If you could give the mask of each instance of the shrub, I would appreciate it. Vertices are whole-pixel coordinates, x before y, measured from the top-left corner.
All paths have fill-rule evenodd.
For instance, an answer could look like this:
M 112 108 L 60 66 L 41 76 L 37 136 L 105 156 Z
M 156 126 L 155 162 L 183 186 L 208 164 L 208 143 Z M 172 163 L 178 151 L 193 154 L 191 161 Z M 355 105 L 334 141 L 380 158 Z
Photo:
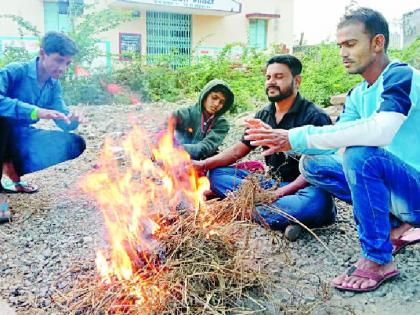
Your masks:
M 102 75 L 91 75 L 93 76 L 79 78 L 75 80 L 62 80 L 63 95 L 63 99 L 66 104 L 78 105 L 79 103 L 96 105 L 101 104 L 107 104 L 112 103 L 112 99 L 111 94 L 106 92 L 100 84 L 100 80 L 102 79 Z
M 417 69 L 420 69 L 420 36 L 418 36 L 411 44 L 402 50 L 398 50 L 392 49 L 389 53 L 392 58 L 398 59 L 403 62 L 405 62 L 411 65 Z
M 15 62 L 22 62 L 30 60 L 32 57 L 26 49 L 21 47 L 7 47 L 4 52 L 0 59 L 0 68 L 1 68 L 10 63 Z
M 139 57 L 116 73 L 116 79 L 141 95 L 143 100 L 149 100 L 156 101 L 160 100 L 173 101 L 188 98 L 196 98 L 205 84 L 209 81 L 216 78 L 224 80 L 230 85 L 235 95 L 235 101 L 232 112 L 240 112 L 249 109 L 254 108 L 256 103 L 266 100 L 263 84 L 264 78 L 262 70 L 267 59 L 265 53 L 243 48 L 243 53 L 239 60 L 231 57 L 232 49 L 238 46 L 233 44 L 225 47 L 217 58 L 203 57 L 197 59 L 190 65 L 185 65 L 174 68 L 171 64 L 171 56 L 166 56 L 160 59 L 156 64 L 148 65 Z
M 330 96 L 346 92 L 363 79 L 358 75 L 348 75 L 343 65 L 337 46 L 332 44 L 323 44 L 309 48 L 305 51 L 298 54 L 303 64 L 301 91 L 304 96 L 317 104 L 321 106 L 326 106 L 330 105 Z

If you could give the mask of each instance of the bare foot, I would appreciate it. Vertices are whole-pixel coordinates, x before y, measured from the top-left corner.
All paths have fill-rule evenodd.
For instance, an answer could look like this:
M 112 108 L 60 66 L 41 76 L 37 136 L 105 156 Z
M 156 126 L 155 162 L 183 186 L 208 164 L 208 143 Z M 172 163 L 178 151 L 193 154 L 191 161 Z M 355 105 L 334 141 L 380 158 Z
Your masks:
M 4 174 L 8 177 L 14 182 L 19 182 L 20 180 L 20 176 L 17 174 L 14 166 L 13 163 L 9 162 L 4 162 L 3 165 L 3 170 Z
M 413 226 L 407 223 L 403 223 L 402 225 L 397 228 L 391 230 L 391 240 L 396 240 L 400 239 L 402 235 L 413 227 Z
M 366 289 L 377 286 L 377 281 L 364 277 L 356 276 L 352 275 L 348 276 L 346 272 L 332 280 L 333 286 L 337 286 L 345 288 L 354 289 Z M 374 262 L 364 258 L 360 258 L 355 264 L 357 268 L 376 274 L 383 276 L 394 271 L 398 270 L 393 262 L 385 265 L 380 265 Z

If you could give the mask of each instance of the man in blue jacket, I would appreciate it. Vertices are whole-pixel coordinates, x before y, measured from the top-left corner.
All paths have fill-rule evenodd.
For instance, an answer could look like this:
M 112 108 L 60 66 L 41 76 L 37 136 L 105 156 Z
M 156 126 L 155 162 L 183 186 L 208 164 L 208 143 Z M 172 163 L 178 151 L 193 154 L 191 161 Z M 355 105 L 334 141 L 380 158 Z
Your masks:
M 63 33 L 49 32 L 42 39 L 39 56 L 30 62 L 10 64 L 0 70 L 0 116 L 2 129 L 3 147 L 0 151 L 0 160 L 6 174 L 11 180 L 2 190 L 13 192 L 35 192 L 38 188 L 21 181 L 22 176 L 77 157 L 85 150 L 85 141 L 78 135 L 68 132 L 77 128 L 82 119 L 78 114 L 70 112 L 66 107 L 61 96 L 61 85 L 58 79 L 64 74 L 77 51 L 75 43 Z M 64 131 L 36 129 L 32 125 L 40 119 L 54 119 L 55 123 Z
M 271 147 L 264 154 L 283 151 L 300 152 L 308 155 L 301 161 L 301 171 L 307 181 L 330 192 L 335 196 L 353 205 L 354 216 L 363 256 L 344 273 L 333 280 L 332 285 L 338 289 L 363 292 L 375 290 L 381 283 L 398 275 L 398 270 L 392 259 L 393 246 L 409 228 L 420 225 L 420 74 L 418 70 L 398 61 L 390 61 L 386 53 L 389 39 L 388 24 L 381 14 L 371 9 L 359 8 L 343 17 L 337 28 L 337 42 L 344 65 L 350 74 L 361 74 L 365 80 L 350 91 L 347 97 L 344 110 L 336 125 L 319 127 L 305 126 L 289 130 L 266 130 L 259 128 L 249 129 L 247 138 L 254 145 L 261 145 Z M 328 154 L 339 148 L 346 148 L 344 157 Z

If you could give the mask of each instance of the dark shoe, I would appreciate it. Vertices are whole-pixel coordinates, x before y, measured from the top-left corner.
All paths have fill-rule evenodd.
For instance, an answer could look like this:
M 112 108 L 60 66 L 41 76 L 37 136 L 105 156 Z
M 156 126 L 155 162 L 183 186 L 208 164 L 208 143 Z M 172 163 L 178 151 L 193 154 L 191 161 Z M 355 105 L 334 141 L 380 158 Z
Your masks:
M 296 241 L 299 237 L 303 229 L 302 228 L 300 225 L 292 224 L 286 227 L 284 234 L 287 240 L 288 239 L 290 241 Z

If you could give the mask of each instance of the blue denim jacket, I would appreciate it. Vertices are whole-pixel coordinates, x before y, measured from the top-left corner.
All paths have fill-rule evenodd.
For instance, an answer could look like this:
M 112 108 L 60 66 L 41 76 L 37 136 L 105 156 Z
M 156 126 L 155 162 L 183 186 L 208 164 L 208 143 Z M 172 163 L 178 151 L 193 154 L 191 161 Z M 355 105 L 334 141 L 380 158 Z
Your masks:
M 18 126 L 28 126 L 39 121 L 30 119 L 31 112 L 37 107 L 56 110 L 66 114 L 70 113 L 62 100 L 61 93 L 61 86 L 60 81 L 50 78 L 46 81 L 43 87 L 40 87 L 37 80 L 37 66 L 38 58 L 31 61 L 22 63 L 13 63 L 8 65 L 0 70 L 0 116 L 15 119 Z M 61 120 L 55 120 L 55 122 L 62 130 L 72 130 L 78 127 L 78 122 L 74 121 L 69 125 Z

